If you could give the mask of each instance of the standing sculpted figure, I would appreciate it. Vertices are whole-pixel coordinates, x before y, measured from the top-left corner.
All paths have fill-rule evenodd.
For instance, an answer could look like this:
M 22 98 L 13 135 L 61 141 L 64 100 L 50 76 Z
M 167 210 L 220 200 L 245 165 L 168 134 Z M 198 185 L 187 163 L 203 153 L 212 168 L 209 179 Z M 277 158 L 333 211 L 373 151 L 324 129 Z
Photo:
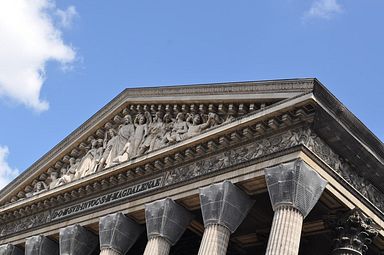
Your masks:
M 134 135 L 132 141 L 132 156 L 136 156 L 141 155 L 142 151 L 139 150 L 140 146 L 144 140 L 148 133 L 148 123 L 150 119 L 150 115 L 149 112 L 145 112 L 145 114 L 140 113 L 136 116 L 135 121 L 135 130 Z
M 173 127 L 175 121 L 173 120 L 171 115 L 170 113 L 166 113 L 163 118 L 164 131 L 164 135 L 160 143 L 160 146 L 158 147 L 162 147 L 168 144 L 168 143 L 172 143 L 173 139 L 171 138 Z
M 132 117 L 128 114 L 124 116 L 124 121 L 123 125 L 120 125 L 117 136 L 118 136 L 117 142 L 116 145 L 116 149 L 118 153 L 118 155 L 122 155 L 124 152 L 124 147 L 125 147 L 127 143 L 132 142 L 133 137 L 135 133 L 135 127 L 132 121 Z
M 149 119 L 148 128 L 148 133 L 140 147 L 139 152 L 139 154 L 141 154 L 155 150 L 161 147 L 161 143 L 163 139 L 165 133 L 163 120 L 161 116 L 161 112 L 156 112 L 156 113 L 152 121 L 150 120 Z
M 124 116 L 124 124 L 119 126 L 118 138 L 116 146 L 117 148 L 118 154 L 117 156 L 113 158 L 113 164 L 118 164 L 122 162 L 126 161 L 131 158 L 132 154 L 132 148 L 133 150 L 132 143 L 135 132 L 135 127 L 129 114 L 128 114 Z
M 112 165 L 113 161 L 113 160 L 118 154 L 117 149 L 115 145 L 117 144 L 118 138 L 116 130 L 114 128 L 110 128 L 105 134 L 103 145 L 104 152 L 101 159 L 97 170 L 99 171 L 103 169 L 104 167 L 108 167 Z M 107 138 L 110 137 L 110 139 Z

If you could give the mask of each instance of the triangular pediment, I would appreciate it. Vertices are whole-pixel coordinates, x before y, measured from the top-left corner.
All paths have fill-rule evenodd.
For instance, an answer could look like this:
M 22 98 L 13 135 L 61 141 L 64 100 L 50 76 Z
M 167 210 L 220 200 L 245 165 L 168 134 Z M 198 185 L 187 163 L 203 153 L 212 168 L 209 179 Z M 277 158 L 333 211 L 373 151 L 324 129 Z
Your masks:
M 331 94 L 315 79 L 297 79 L 272 81 L 129 89 L 125 90 L 45 155 L 0 192 L 0 220 L 3 224 L 0 228 L 0 238 L 12 238 L 25 232 L 68 221 L 75 223 L 91 214 L 102 215 L 106 210 L 119 211 L 121 206 L 132 206 L 139 201 L 185 189 L 200 187 L 202 183 L 229 176 L 242 179 L 241 185 L 248 194 L 259 194 L 266 191 L 263 168 L 299 158 L 309 161 L 331 179 L 335 178 L 337 187 L 354 194 L 368 208 L 380 216 L 384 210 L 384 153 L 383 144 Z M 195 194 L 183 198 L 192 209 L 197 203 Z M 130 216 L 143 223 L 143 210 L 137 210 Z M 340 203 L 333 199 L 325 201 L 331 208 L 340 208 Z
M 2 190 L 0 204 L 12 203 L 24 200 L 81 179 L 109 168 L 147 155 L 151 152 L 191 140 L 204 132 L 235 122 L 253 113 L 261 111 L 279 102 L 310 92 L 313 87 L 314 79 L 303 79 L 301 80 L 290 80 L 217 84 L 202 85 L 128 89 L 124 91 L 24 172 L 15 180 Z
M 376 169 L 383 169 L 383 145 L 315 79 L 269 81 L 149 88 L 126 89 L 1 191 L 0 202 L 3 211 L 17 210 L 23 212 L 24 208 L 33 208 L 40 205 L 54 206 L 56 200 L 61 203 L 89 195 L 94 191 L 99 191 L 154 176 L 160 172 L 183 168 L 184 164 L 194 168 L 193 161 L 256 140 L 261 146 L 269 147 L 270 153 L 276 152 L 272 144 L 281 142 L 281 137 L 292 140 L 291 146 L 302 144 L 321 158 L 337 172 L 343 163 L 344 172 L 338 173 L 345 178 L 364 175 L 357 184 L 352 183 L 361 193 L 365 192 L 364 188 L 374 183 L 376 195 L 381 192 L 384 173 Z M 320 146 L 314 146 L 312 142 L 303 143 L 301 137 L 319 139 Z M 279 139 L 265 140 L 267 136 L 272 136 L 278 134 Z M 347 146 L 341 146 L 340 140 L 346 141 Z M 352 156 L 359 149 L 359 158 Z M 357 131 L 350 127 L 359 127 Z M 352 172 L 347 168 L 355 168 Z M 342 108 L 343 114 L 339 113 Z M 297 127 L 308 127 L 303 129 Z

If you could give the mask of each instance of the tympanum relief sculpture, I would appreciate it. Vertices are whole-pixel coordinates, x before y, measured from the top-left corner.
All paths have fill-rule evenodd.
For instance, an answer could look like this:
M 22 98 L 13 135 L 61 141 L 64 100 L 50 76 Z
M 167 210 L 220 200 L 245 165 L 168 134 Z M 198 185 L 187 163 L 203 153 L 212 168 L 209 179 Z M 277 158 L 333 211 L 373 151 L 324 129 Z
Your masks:
M 32 185 L 26 188 L 27 192 L 19 194 L 19 198 L 29 197 L 47 190 L 52 189 L 79 179 L 107 168 L 113 166 L 158 149 L 181 141 L 197 135 L 209 128 L 224 123 L 228 116 L 221 116 L 212 112 L 207 113 L 193 112 L 164 112 L 158 111 L 150 113 L 150 111 L 143 111 L 136 114 L 130 114 L 126 113 L 123 118 L 115 117 L 114 121 L 118 122 L 113 125 L 109 122 L 105 126 L 104 138 L 96 138 L 97 135 L 89 137 L 82 152 L 78 157 L 72 156 L 67 156 L 58 164 L 48 169 L 47 173 L 48 177 L 44 180 L 35 181 Z

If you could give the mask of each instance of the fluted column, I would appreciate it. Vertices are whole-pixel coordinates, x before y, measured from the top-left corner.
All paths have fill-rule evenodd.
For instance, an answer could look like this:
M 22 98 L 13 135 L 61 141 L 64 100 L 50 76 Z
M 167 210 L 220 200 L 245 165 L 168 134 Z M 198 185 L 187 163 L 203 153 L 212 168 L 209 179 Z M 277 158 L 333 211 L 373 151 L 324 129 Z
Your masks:
M 299 247 L 301 235 L 303 220 L 309 213 L 315 205 L 320 197 L 327 183 L 324 179 L 317 174 L 314 170 L 303 161 L 299 159 L 294 161 L 265 169 L 265 177 L 274 213 L 274 217 L 266 251 L 266 255 L 297 255 L 299 251 Z
M 125 255 L 128 251 L 134 244 L 144 230 L 144 227 L 141 226 L 121 213 L 114 213 L 100 218 L 99 227 L 99 232 L 100 248 L 101 250 L 100 255 Z
M 76 224 L 76 225 L 69 226 L 65 228 L 60 229 L 60 255 L 90 255 L 95 251 L 98 246 L 98 240 L 97 236 L 80 225 Z
M 20 248 L 11 244 L 0 245 L 0 255 L 24 255 L 24 251 Z
M 148 242 L 143 255 L 165 255 L 169 254 L 170 249 L 180 238 L 189 224 L 193 216 L 184 208 L 168 198 L 157 201 L 145 205 L 145 213 L 147 230 Z
M 335 224 L 336 237 L 334 240 L 334 248 L 331 255 L 361 255 L 365 254 L 368 249 L 367 245 L 371 243 L 378 233 L 377 229 L 374 225 L 371 219 L 365 216 L 361 211 L 355 209 L 346 214 L 339 220 Z
M 277 208 L 274 215 L 267 251 L 267 254 L 295 254 L 299 249 L 300 239 L 300 235 L 302 227 L 303 220 L 303 216 L 296 208 L 289 206 L 282 206 Z
M 215 184 L 200 189 L 200 199 L 201 207 L 205 229 L 204 232 L 198 255 L 222 255 L 226 254 L 230 236 L 238 227 L 247 215 L 254 202 L 242 191 L 230 182 L 225 180 L 223 183 Z
M 26 239 L 25 250 L 25 255 L 48 255 L 46 254 L 53 255 L 59 255 L 59 244 L 55 241 L 54 241 L 49 238 L 42 235 L 37 235 Z
M 169 254 L 171 246 L 171 244 L 168 240 L 163 237 L 157 236 L 158 237 L 153 237 L 148 240 L 144 254 L 146 255 L 150 255 L 154 254 L 159 255 L 165 255 Z

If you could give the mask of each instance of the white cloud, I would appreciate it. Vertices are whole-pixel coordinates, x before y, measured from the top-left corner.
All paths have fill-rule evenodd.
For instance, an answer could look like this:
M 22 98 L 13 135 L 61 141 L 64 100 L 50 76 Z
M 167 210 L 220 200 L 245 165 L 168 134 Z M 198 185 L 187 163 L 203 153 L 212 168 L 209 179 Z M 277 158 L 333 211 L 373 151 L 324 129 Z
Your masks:
M 40 92 L 45 79 L 45 67 L 48 61 L 56 61 L 63 65 L 67 65 L 75 60 L 75 51 L 63 42 L 60 29 L 55 24 L 53 17 L 57 10 L 53 0 L 0 0 L 0 97 L 11 99 L 37 111 L 43 111 L 49 109 L 49 104 L 47 101 L 40 99 Z M 69 7 L 64 13 L 66 18 L 61 21 L 69 24 L 75 10 Z
M 9 153 L 9 150 L 7 146 L 1 146 L 0 144 L 0 189 L 2 189 L 4 187 L 19 174 L 19 173 L 18 169 L 15 169 L 11 168 L 7 162 L 7 157 Z
M 72 25 L 73 19 L 77 16 L 77 12 L 74 6 L 70 6 L 65 10 L 57 9 L 56 11 L 56 15 L 59 17 L 61 26 L 65 28 L 71 27 Z
M 320 18 L 329 19 L 333 17 L 335 15 L 342 12 L 342 8 L 340 4 L 335 0 L 315 0 L 312 4 L 311 8 L 305 13 L 304 18 Z

